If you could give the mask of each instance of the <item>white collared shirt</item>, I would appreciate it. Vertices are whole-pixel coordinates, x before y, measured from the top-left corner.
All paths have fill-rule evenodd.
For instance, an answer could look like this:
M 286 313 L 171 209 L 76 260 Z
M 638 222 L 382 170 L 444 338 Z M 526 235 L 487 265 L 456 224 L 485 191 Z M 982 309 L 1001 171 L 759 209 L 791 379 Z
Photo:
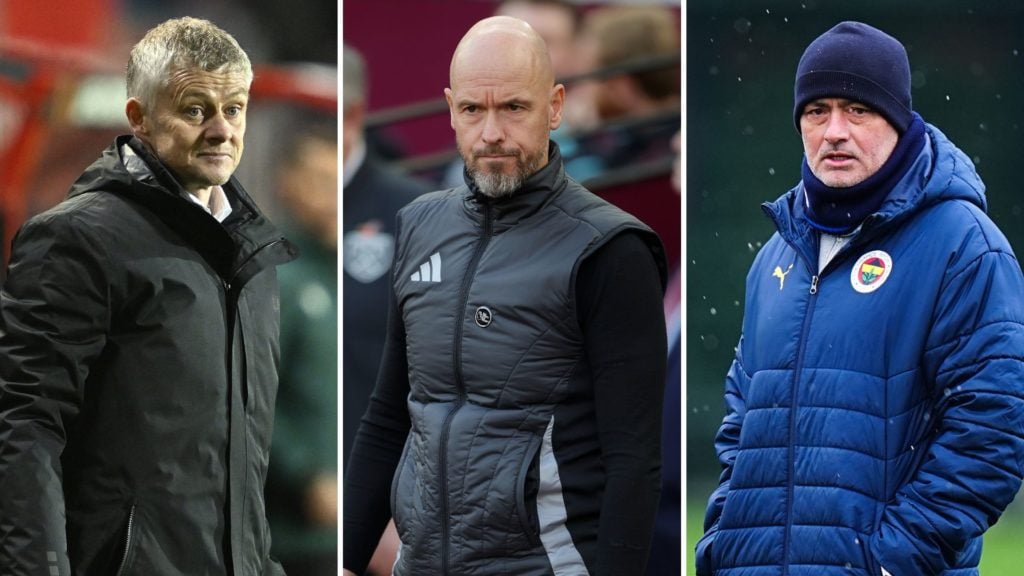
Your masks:
M 205 204 L 191 192 L 187 194 L 189 199 L 202 208 L 219 222 L 223 222 L 232 212 L 232 208 L 221 186 L 213 186 L 210 193 L 209 204 Z M 139 157 L 129 145 L 125 144 L 121 147 L 124 164 L 129 173 L 140 181 L 154 180 L 153 172 L 143 159 Z

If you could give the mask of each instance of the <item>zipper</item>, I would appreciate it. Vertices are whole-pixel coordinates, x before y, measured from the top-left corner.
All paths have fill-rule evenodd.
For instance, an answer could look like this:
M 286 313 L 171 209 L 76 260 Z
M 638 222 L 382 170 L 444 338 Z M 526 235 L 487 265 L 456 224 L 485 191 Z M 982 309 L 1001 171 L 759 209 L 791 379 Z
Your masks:
M 461 366 L 462 350 L 462 338 L 464 330 L 465 313 L 470 285 L 482 255 L 488 245 L 493 233 L 492 206 L 490 202 L 484 202 L 484 228 L 468 266 L 463 279 L 457 303 L 459 307 L 455 315 L 455 330 L 453 346 L 453 367 L 457 394 L 456 403 L 446 416 L 443 423 L 439 449 L 440 486 L 442 493 L 441 527 L 442 559 L 442 574 L 448 574 L 449 570 L 450 505 L 448 488 L 447 451 L 451 423 L 456 412 L 464 405 L 466 396 Z
M 782 576 L 789 574 L 789 557 L 794 500 L 795 450 L 794 442 L 796 433 L 797 413 L 797 398 L 806 349 L 806 343 L 815 305 L 819 275 L 813 273 L 809 292 L 811 296 L 808 301 L 801 330 L 799 347 L 794 372 L 790 402 L 790 416 L 788 436 L 787 489 L 787 500 L 786 521 L 783 546 L 784 556 Z
M 136 511 L 136 504 L 133 504 L 130 509 L 127 525 L 124 550 L 118 570 L 116 573 L 117 576 L 123 576 L 126 570 L 128 557 L 131 550 L 131 546 L 133 538 L 134 526 L 134 519 Z

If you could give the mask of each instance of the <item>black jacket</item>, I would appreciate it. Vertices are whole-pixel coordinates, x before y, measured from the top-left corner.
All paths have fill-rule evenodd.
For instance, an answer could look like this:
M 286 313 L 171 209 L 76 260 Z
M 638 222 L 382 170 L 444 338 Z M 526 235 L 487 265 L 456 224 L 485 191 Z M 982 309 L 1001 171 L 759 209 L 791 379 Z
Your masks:
M 0 298 L 0 573 L 9 576 L 46 574 L 199 576 L 281 574 L 280 568 L 268 556 L 270 545 L 262 496 L 271 436 L 278 361 L 278 302 L 275 266 L 295 257 L 294 248 L 274 229 L 234 178 L 224 187 L 234 210 L 222 225 L 189 200 L 168 171 L 135 139 L 129 144 L 153 171 L 153 177 L 138 179 L 126 170 L 120 150 L 130 137 L 121 137 L 77 180 L 65 202 L 27 222 L 15 237 L 8 278 Z

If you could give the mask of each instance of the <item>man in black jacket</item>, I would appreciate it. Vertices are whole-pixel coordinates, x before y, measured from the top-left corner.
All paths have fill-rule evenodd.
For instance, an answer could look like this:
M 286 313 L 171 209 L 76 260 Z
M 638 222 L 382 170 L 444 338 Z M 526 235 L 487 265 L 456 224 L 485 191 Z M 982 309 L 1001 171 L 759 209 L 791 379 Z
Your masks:
M 548 137 L 561 121 L 564 87 L 556 85 L 544 42 L 524 21 L 496 16 L 477 23 L 461 41 L 453 57 L 446 96 L 458 147 L 466 166 L 466 185 L 421 196 L 399 212 L 387 339 L 377 385 L 353 447 L 344 490 L 344 565 L 349 574 L 362 571 L 392 513 L 401 541 L 395 576 L 433 574 L 541 576 L 551 574 L 636 576 L 643 574 L 659 495 L 661 401 L 665 370 L 666 339 L 661 297 L 665 261 L 659 240 L 645 225 L 585 190 L 565 175 L 557 146 Z
M 276 266 L 295 257 L 293 248 L 266 219 L 232 175 L 241 157 L 252 66 L 233 37 L 207 21 L 183 17 L 156 26 L 133 48 L 127 70 L 128 98 L 125 110 L 134 136 L 119 137 L 79 179 L 63 203 L 25 223 L 15 239 L 8 278 L 0 298 L 0 573 L 9 576 L 48 574 L 279 575 L 284 573 L 269 556 L 270 542 L 262 498 L 277 384 L 278 332 Z

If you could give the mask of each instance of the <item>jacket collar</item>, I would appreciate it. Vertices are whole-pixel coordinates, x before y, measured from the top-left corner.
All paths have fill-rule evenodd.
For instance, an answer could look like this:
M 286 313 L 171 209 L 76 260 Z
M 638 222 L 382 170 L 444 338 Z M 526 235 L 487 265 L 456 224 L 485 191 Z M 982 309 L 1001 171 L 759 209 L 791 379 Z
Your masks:
M 956 200 L 966 201 L 986 209 L 984 186 L 970 159 L 935 126 L 925 123 L 927 142 L 902 179 L 892 190 L 876 211 L 867 217 L 852 239 L 850 244 L 859 244 L 930 206 L 943 201 Z M 804 191 L 802 182 L 774 202 L 763 203 L 762 209 L 774 222 L 781 237 L 808 256 L 814 256 L 809 261 L 816 262 L 817 233 L 806 221 L 803 204 Z
M 508 197 L 494 199 L 482 194 L 464 169 L 466 189 L 463 199 L 464 208 L 476 222 L 482 223 L 487 209 L 491 212 L 493 231 L 498 233 L 511 227 L 534 214 L 555 198 L 568 185 L 558 145 L 549 140 L 548 163 L 528 178 L 518 190 Z
M 264 216 L 250 196 L 233 176 L 223 187 L 233 212 L 221 225 L 199 206 L 187 198 L 187 193 L 161 161 L 139 140 L 132 136 L 119 136 L 70 188 L 69 197 L 89 192 L 114 193 L 144 207 L 192 246 L 223 279 L 239 288 L 262 268 L 288 262 L 298 256 L 294 246 L 283 237 Z M 148 166 L 152 175 L 139 180 L 126 168 L 121 149 L 126 143 Z

